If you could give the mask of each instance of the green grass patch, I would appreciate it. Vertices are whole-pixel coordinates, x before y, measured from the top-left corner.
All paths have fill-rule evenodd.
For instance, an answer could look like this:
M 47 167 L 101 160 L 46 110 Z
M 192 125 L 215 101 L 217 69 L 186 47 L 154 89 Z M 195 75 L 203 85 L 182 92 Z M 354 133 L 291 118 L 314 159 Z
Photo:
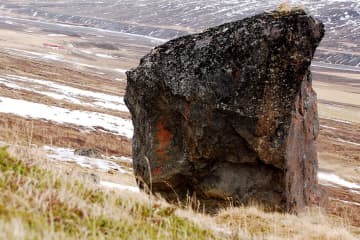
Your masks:
M 61 178 L 53 173 L 28 164 L 10 156 L 6 148 L 0 148 L 0 239 L 41 239 L 45 238 L 54 239 L 216 239 L 211 231 L 203 229 L 189 220 L 176 216 L 173 208 L 157 205 L 153 205 L 148 202 L 129 197 L 123 196 L 116 192 L 105 191 L 77 180 Z

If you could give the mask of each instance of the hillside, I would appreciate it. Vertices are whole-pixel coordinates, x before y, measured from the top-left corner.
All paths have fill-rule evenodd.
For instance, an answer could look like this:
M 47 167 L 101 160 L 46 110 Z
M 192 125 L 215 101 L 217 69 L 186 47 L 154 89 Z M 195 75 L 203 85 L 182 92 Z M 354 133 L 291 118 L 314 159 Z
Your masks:
M 317 52 L 312 67 L 314 89 L 317 93 L 320 123 L 318 143 L 319 171 L 318 179 L 329 200 L 321 209 L 310 210 L 298 216 L 267 213 L 255 207 L 224 210 L 215 216 L 204 215 L 179 208 L 175 210 L 161 200 L 149 200 L 148 196 L 138 192 L 133 174 L 131 153 L 132 133 L 131 117 L 123 101 L 126 84 L 125 72 L 138 64 L 139 59 L 153 48 L 170 38 L 198 31 L 223 22 L 238 19 L 260 11 L 276 8 L 278 1 L 226 1 L 220 4 L 216 1 L 153 1 L 147 5 L 142 1 L 121 1 L 109 0 L 99 1 L 95 7 L 88 1 L 33 1 L 11 0 L 0 4 L 0 144 L 10 146 L 11 155 L 22 161 L 17 162 L 2 151 L 0 178 L 0 204 L 9 203 L 0 207 L 0 234 L 0 238 L 18 239 L 79 237 L 84 239 L 98 233 L 94 238 L 110 238 L 124 232 L 131 239 L 155 237 L 171 238 L 175 234 L 180 239 L 192 236 L 235 239 L 248 238 L 349 239 L 359 237 L 360 231 L 360 101 L 359 35 L 360 13 L 358 1 L 338 0 L 303 1 L 306 8 L 324 21 L 328 34 Z M 55 215 L 45 208 L 54 203 L 52 198 L 62 200 L 56 203 L 58 222 L 54 223 Z M 95 149 L 95 156 L 83 156 L 75 154 L 76 150 Z M 69 229 L 69 223 L 87 227 Z M 120 206 L 116 202 L 116 198 L 126 203 Z M 35 164 L 38 170 L 29 170 Z M 57 178 L 61 186 L 55 187 Z M 49 232 L 54 235 L 42 235 Z M 96 199 L 99 193 L 101 200 Z
M 229 0 L 220 2 L 215 0 L 182 1 L 178 0 L 174 1 L 158 0 L 151 1 L 131 0 L 120 1 L 114 0 L 98 1 L 95 8 L 92 2 L 80 0 L 60 1 L 52 1 L 50 5 L 47 1 L 33 1 L 11 0 L 2 4 L 1 12 L 4 20 L 17 21 L 21 18 L 46 22 L 63 23 L 80 26 L 93 27 L 112 31 L 143 35 L 163 39 L 170 39 L 187 34 L 201 31 L 203 29 L 243 18 L 261 12 L 276 9 L 279 4 L 286 1 L 273 0 L 267 1 Z M 291 0 L 285 2 L 303 7 L 326 24 L 327 33 L 315 57 L 316 61 L 328 64 L 341 64 L 360 67 L 360 55 L 358 46 L 360 17 L 360 3 L 355 0 L 321 0 L 317 1 L 311 0 Z
M 183 209 L 167 204 L 162 200 L 155 197 L 127 190 L 119 191 L 102 189 L 97 186 L 85 175 L 81 176 L 75 171 L 64 169 L 53 163 L 41 157 L 41 150 L 24 147 L 11 147 L 9 156 L 7 148 L 2 147 L 0 151 L 0 200 L 0 238 L 5 239 L 141 239 L 274 239 L 354 239 L 359 232 L 350 233 L 356 229 L 348 228 L 343 220 L 325 215 L 318 209 L 312 209 L 298 216 L 276 213 L 265 213 L 260 207 L 230 208 L 222 211 L 214 216 L 210 216 L 195 212 L 186 207 Z

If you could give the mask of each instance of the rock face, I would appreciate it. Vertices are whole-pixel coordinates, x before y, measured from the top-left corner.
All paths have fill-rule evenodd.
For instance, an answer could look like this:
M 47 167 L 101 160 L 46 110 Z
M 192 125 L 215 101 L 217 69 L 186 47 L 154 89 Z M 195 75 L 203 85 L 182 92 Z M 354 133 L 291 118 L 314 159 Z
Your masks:
M 316 195 L 317 179 L 317 156 L 315 143 L 318 133 L 318 122 L 316 94 L 312 88 L 310 64 L 316 48 L 324 35 L 324 25 L 301 10 L 293 10 L 289 12 L 271 12 L 212 28 L 204 32 L 175 39 L 155 48 L 147 55 L 142 58 L 137 68 L 127 72 L 128 83 L 126 92 L 125 101 L 131 112 L 134 126 L 133 148 L 134 170 L 140 186 L 146 185 L 154 192 L 160 194 L 169 200 L 183 200 L 196 194 L 197 199 L 209 206 L 226 204 L 230 200 L 236 203 L 261 202 L 274 208 L 289 211 L 296 211 L 311 202 Z

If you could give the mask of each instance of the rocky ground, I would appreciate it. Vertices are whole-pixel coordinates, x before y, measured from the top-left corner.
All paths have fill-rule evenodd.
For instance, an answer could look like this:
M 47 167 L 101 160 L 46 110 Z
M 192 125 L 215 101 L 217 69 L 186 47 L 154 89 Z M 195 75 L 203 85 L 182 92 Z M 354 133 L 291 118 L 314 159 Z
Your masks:
M 135 186 L 134 180 L 131 174 L 131 164 L 122 157 L 131 158 L 131 131 L 130 116 L 122 101 L 126 83 L 124 72 L 128 69 L 137 65 L 139 58 L 167 38 L 198 30 L 218 22 L 194 21 L 200 25 L 192 25 L 187 22 L 188 16 L 181 22 L 172 22 L 168 19 L 181 10 L 192 13 L 186 6 L 193 6 L 194 16 L 205 10 L 200 3 L 199 9 L 190 3 L 182 4 L 176 1 L 168 5 L 159 5 L 166 9 L 174 9 L 173 13 L 167 10 L 168 17 L 157 17 L 163 20 L 156 26 L 158 34 L 147 34 L 148 26 L 154 27 L 155 23 L 146 18 L 124 20 L 119 17 L 126 15 L 111 13 L 107 20 L 115 18 L 117 22 L 122 22 L 145 29 L 140 31 L 130 27 L 126 34 L 110 29 L 104 30 L 92 22 L 68 22 L 71 20 L 47 18 L 39 10 L 65 11 L 70 14 L 78 15 L 56 1 L 46 5 L 44 1 L 37 1 L 37 5 L 31 5 L 31 10 L 22 10 L 29 6 L 21 1 L 8 1 L 1 6 L 0 37 L 0 139 L 9 143 L 36 145 L 43 148 L 49 156 L 60 155 L 57 147 L 66 148 L 67 153 L 71 153 L 77 148 L 96 148 L 103 154 L 100 158 L 110 162 L 106 167 L 96 164 L 89 164 L 69 154 L 62 158 L 60 166 L 77 168 L 82 172 L 93 173 L 100 176 L 102 180 L 127 186 Z M 350 62 L 359 51 L 355 28 L 358 18 L 358 3 L 349 1 L 342 3 L 333 0 L 327 7 L 335 9 L 338 4 L 344 4 L 349 10 L 347 15 L 335 17 L 356 19 L 354 25 L 347 25 L 342 35 L 332 34 L 333 38 L 325 39 L 317 54 L 313 67 L 314 88 L 317 92 L 319 101 L 320 131 L 318 143 L 320 174 L 318 179 L 330 198 L 326 206 L 328 212 L 343 216 L 356 227 L 360 225 L 360 69 Z M 218 19 L 233 10 L 229 9 L 214 16 Z M 85 2 L 78 1 L 79 9 L 87 9 Z M 142 7 L 139 16 L 146 16 L 147 7 Z M 82 15 L 96 16 L 90 9 Z M 111 9 L 110 1 L 105 4 L 103 9 Z M 223 21 L 235 19 L 236 15 L 231 15 Z M 140 4 L 140 1 L 130 1 L 127 6 L 132 6 L 134 2 Z M 323 57 L 325 53 L 332 53 L 331 58 Z M 329 63 L 350 63 L 347 65 L 334 65 Z M 126 9 L 115 5 L 120 12 Z M 338 62 L 334 60 L 339 56 L 342 60 Z M 340 38 L 344 44 L 339 46 Z

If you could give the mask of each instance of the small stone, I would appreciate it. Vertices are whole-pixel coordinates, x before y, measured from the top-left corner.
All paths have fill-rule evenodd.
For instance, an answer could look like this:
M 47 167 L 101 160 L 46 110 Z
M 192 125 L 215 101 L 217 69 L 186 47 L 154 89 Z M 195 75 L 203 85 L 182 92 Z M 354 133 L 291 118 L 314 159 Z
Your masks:
M 92 158 L 101 158 L 101 154 L 98 150 L 90 148 L 87 148 L 83 149 L 75 149 L 74 154 L 77 155 L 84 156 Z

